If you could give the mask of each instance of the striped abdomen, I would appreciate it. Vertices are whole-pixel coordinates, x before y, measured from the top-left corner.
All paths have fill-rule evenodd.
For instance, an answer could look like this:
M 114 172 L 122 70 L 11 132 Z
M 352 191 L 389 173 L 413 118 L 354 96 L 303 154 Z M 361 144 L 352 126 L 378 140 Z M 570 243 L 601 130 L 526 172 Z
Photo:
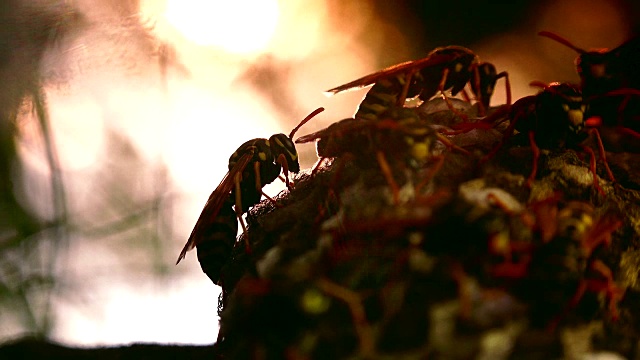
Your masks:
M 396 106 L 398 99 L 402 92 L 405 82 L 405 74 L 399 74 L 392 77 L 381 79 L 375 83 L 367 93 L 354 116 L 355 119 L 378 120 L 380 115 L 387 111 L 387 110 Z M 411 98 L 417 96 L 420 90 L 416 83 L 415 79 L 413 79 L 406 98 Z
M 238 231 L 238 224 L 235 212 L 233 208 L 234 202 L 234 196 L 230 195 L 220 209 L 217 215 L 199 235 L 201 237 L 196 247 L 198 260 L 203 271 L 214 283 L 220 285 L 221 270 L 230 258 L 236 240 L 236 236 Z

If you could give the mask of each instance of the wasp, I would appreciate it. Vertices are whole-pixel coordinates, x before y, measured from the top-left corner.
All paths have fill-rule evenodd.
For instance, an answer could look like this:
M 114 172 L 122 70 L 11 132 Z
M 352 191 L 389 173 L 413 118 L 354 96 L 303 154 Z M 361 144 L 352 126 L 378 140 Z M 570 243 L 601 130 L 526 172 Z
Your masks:
M 604 295 L 610 316 L 615 320 L 618 316 L 617 304 L 624 294 L 624 290 L 615 283 L 612 271 L 605 263 L 594 256 L 596 249 L 606 247 L 611 243 L 613 233 L 622 226 L 622 222 L 612 215 L 597 216 L 595 209 L 591 204 L 578 201 L 569 201 L 559 207 L 557 201 L 538 203 L 533 209 L 536 214 L 537 224 L 540 230 L 542 242 L 535 251 L 531 263 L 528 267 L 528 278 L 540 288 L 542 297 L 539 310 L 546 312 L 546 308 L 562 309 L 562 313 L 556 314 L 548 325 L 553 330 L 566 312 L 578 306 L 587 292 Z M 557 299 L 562 301 L 551 304 L 549 299 Z
M 590 105 L 590 110 L 587 116 L 599 116 L 605 125 L 624 125 L 618 116 L 627 105 L 629 97 L 624 91 L 620 92 L 621 89 L 640 89 L 640 69 L 638 65 L 640 61 L 640 36 L 636 36 L 613 49 L 595 49 L 587 51 L 577 47 L 561 36 L 548 31 L 543 31 L 538 34 L 552 39 L 574 50 L 579 54 L 575 60 L 576 69 L 581 79 L 582 92 L 586 100 Z M 634 109 L 635 117 L 640 113 L 640 109 Z M 635 124 L 628 123 L 624 126 L 631 127 Z
M 436 131 L 428 122 L 421 119 L 414 109 L 394 107 L 382 115 L 380 120 L 361 120 L 350 118 L 339 121 L 320 131 L 297 138 L 296 143 L 305 143 L 317 140 L 316 147 L 317 153 L 320 159 L 313 170 L 315 172 L 326 159 L 342 156 L 351 156 L 357 159 L 368 159 L 375 157 L 373 161 L 377 162 L 394 196 L 394 202 L 398 202 L 399 187 L 395 181 L 393 175 L 392 167 L 386 157 L 391 156 L 394 164 L 400 163 L 406 167 L 418 170 L 428 163 L 434 157 L 443 161 L 443 157 L 434 156 L 434 147 L 437 140 L 452 148 L 468 155 L 467 151 L 452 144 L 447 138 Z M 442 164 L 440 160 L 433 169 L 434 174 Z M 417 190 L 422 186 L 418 185 Z
M 542 91 L 535 95 L 526 96 L 518 100 L 511 106 L 504 106 L 493 114 L 483 119 L 482 123 L 493 123 L 498 118 L 503 117 L 511 121 L 504 132 L 502 141 L 482 160 L 485 161 L 492 157 L 516 131 L 527 136 L 533 153 L 533 160 L 532 171 L 526 182 L 529 187 L 537 175 L 537 165 L 540 154 L 540 148 L 549 149 L 580 148 L 591 156 L 590 169 L 594 176 L 594 186 L 600 193 L 604 193 L 598 184 L 595 169 L 595 154 L 591 148 L 583 144 L 590 134 L 594 134 L 598 144 L 599 155 L 605 166 L 609 178 L 614 182 L 614 177 L 607 163 L 603 143 L 596 128 L 585 129 L 585 113 L 588 107 L 584 101 L 580 87 L 574 84 L 553 82 L 549 84 L 544 84 Z M 540 85 L 537 81 L 531 85 Z
M 600 95 L 616 89 L 627 88 L 640 88 L 640 70 L 637 65 L 640 61 L 640 36 L 636 36 L 617 47 L 613 49 L 595 49 L 588 51 L 577 47 L 569 41 L 557 34 L 547 31 L 540 31 L 539 35 L 552 39 L 574 50 L 579 54 L 575 61 L 576 68 L 582 82 L 582 89 L 585 96 Z
M 204 273 L 216 284 L 221 285 L 221 270 L 232 250 L 236 238 L 238 227 L 236 218 L 239 220 L 245 233 L 247 229 L 241 216 L 261 201 L 262 195 L 268 196 L 261 190 L 265 185 L 271 183 L 283 173 L 288 188 L 289 186 L 288 172 L 298 173 L 300 169 L 297 151 L 292 139 L 296 131 L 303 125 L 325 109 L 319 108 L 303 119 L 288 135 L 280 134 L 272 135 L 269 139 L 259 138 L 250 140 L 241 145 L 229 158 L 229 170 L 220 183 L 209 197 L 190 235 L 177 260 L 176 265 L 184 258 L 187 252 L 195 247 L 197 251 L 198 260 Z M 246 252 L 250 251 L 248 240 L 245 235 Z
M 534 237 L 530 240 L 522 243 L 512 241 L 507 249 L 508 258 L 506 262 L 493 266 L 491 274 L 498 279 L 508 279 L 515 288 L 515 292 L 532 303 L 533 319 L 553 330 L 566 313 L 578 306 L 586 293 L 602 294 L 606 299 L 609 314 L 614 319 L 618 317 L 617 305 L 625 290 L 616 285 L 611 269 L 594 255 L 597 250 L 605 248 L 611 243 L 613 233 L 621 227 L 622 222 L 611 214 L 598 216 L 594 207 L 589 203 L 578 201 L 562 201 L 562 194 L 555 194 L 550 197 L 530 203 L 525 211 L 532 221 L 529 227 Z M 509 260 L 516 254 L 517 262 Z
M 326 91 L 329 94 L 336 94 L 345 91 L 364 87 L 373 84 L 372 88 L 368 91 L 353 118 L 376 120 L 392 106 L 404 106 L 405 99 L 419 96 L 420 100 L 427 101 L 440 91 L 444 96 L 444 91 L 451 89 L 451 95 L 454 96 L 463 90 L 467 83 L 471 83 L 471 89 L 478 103 L 483 114 L 488 107 L 498 79 L 504 77 L 506 82 L 508 104 L 511 98 L 507 72 L 497 73 L 495 66 L 490 63 L 480 61 L 477 55 L 469 49 L 459 46 L 448 46 L 435 49 L 424 58 L 394 65 L 345 84 Z M 448 102 L 449 109 L 456 112 L 455 108 Z M 464 114 L 459 115 L 464 118 Z

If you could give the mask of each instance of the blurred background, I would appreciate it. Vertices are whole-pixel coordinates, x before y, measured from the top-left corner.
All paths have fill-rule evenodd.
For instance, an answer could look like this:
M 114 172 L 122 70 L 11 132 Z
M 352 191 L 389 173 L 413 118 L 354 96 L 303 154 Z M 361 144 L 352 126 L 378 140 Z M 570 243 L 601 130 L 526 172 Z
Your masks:
M 326 110 L 300 130 L 300 136 L 352 115 L 367 89 L 326 97 L 321 92 L 398 62 L 422 58 L 435 47 L 450 45 L 468 46 L 482 58 L 509 72 L 514 100 L 537 92 L 527 84 L 532 80 L 579 82 L 573 63 L 575 52 L 537 34 L 541 29 L 556 32 L 582 48 L 614 48 L 640 31 L 640 2 L 607 0 L 514 1 L 507 5 L 479 0 L 441 1 L 317 0 L 1 0 L 0 5 L 0 303 L 0 342 L 29 334 L 73 345 L 96 345 L 148 342 L 208 344 L 216 341 L 218 290 L 200 270 L 194 251 L 177 267 L 175 261 L 208 197 L 226 173 L 229 155 L 245 140 L 289 131 L 312 110 L 322 105 Z M 299 147 L 303 170 L 317 161 L 313 144 Z M 502 79 L 491 104 L 498 105 L 505 101 Z M 285 186 L 277 181 L 264 190 L 273 196 Z

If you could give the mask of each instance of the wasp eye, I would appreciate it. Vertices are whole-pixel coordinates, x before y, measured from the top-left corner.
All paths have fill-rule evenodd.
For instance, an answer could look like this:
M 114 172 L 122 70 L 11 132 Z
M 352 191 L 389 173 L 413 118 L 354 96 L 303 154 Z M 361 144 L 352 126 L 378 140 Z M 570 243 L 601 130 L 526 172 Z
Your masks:
M 562 107 L 565 112 L 568 112 L 570 109 L 569 105 L 565 103 L 566 104 L 562 104 Z

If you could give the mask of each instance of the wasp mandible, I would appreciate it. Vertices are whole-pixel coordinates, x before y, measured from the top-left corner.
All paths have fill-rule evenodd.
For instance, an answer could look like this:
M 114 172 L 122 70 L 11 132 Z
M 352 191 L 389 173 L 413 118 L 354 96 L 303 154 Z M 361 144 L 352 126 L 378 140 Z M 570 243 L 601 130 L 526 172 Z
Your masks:
M 288 172 L 298 173 L 300 169 L 297 151 L 292 139 L 298 129 L 324 109 L 318 108 L 304 119 L 293 129 L 289 135 L 281 134 L 272 135 L 269 139 L 259 138 L 250 140 L 241 145 L 229 158 L 229 170 L 221 182 L 210 195 L 190 235 L 177 260 L 176 265 L 184 258 L 187 252 L 195 247 L 202 270 L 216 284 L 221 285 L 221 270 L 228 258 L 235 242 L 238 228 L 237 218 L 246 234 L 246 227 L 241 216 L 252 207 L 259 203 L 264 193 L 261 188 L 277 179 L 282 171 L 289 188 Z M 248 252 L 251 248 L 245 235 L 245 245 Z

